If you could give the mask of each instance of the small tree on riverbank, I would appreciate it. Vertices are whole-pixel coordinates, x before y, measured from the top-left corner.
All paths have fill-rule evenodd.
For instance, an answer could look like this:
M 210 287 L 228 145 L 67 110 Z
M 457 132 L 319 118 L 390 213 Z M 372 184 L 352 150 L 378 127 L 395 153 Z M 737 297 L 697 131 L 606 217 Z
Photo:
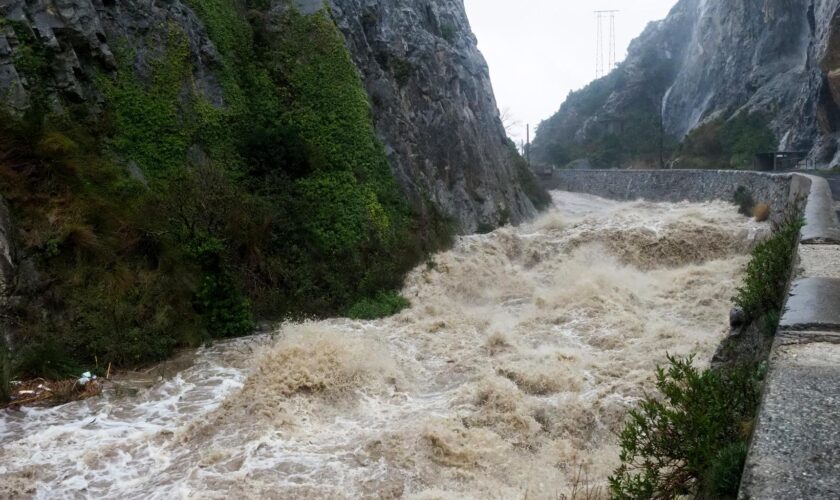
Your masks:
M 737 494 L 753 420 L 759 402 L 764 369 L 751 367 L 699 370 L 693 366 L 693 358 L 680 359 L 669 356 L 670 367 L 658 367 L 656 385 L 659 396 L 647 396 L 630 415 L 624 430 L 620 433 L 621 465 L 610 479 L 612 498 L 621 499 L 673 498 L 683 495 L 697 494 L 702 498 L 729 498 Z

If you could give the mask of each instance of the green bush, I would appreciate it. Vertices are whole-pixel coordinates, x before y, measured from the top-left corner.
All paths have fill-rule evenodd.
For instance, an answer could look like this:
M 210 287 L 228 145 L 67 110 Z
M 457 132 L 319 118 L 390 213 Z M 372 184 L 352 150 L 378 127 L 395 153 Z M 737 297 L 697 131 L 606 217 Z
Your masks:
M 214 274 L 209 273 L 204 276 L 196 293 L 199 306 L 198 310 L 204 319 L 206 327 L 210 336 L 215 338 L 219 337 L 226 338 L 241 336 L 251 333 L 255 326 L 252 316 L 250 302 L 240 293 L 231 277 L 223 272 Z
M 398 58 L 392 58 L 391 65 L 394 78 L 397 83 L 400 87 L 404 87 L 408 82 L 413 72 L 413 68 L 410 62 L 404 59 Z
M 186 36 L 173 26 L 168 29 L 168 41 L 161 58 L 150 62 L 151 69 L 148 83 L 142 82 L 134 72 L 134 62 L 135 54 L 126 49 L 116 51 L 120 65 L 115 78 L 100 77 L 99 84 L 108 101 L 114 124 L 114 133 L 108 142 L 116 154 L 126 161 L 134 161 L 141 167 L 145 174 L 155 177 L 163 176 L 182 166 L 190 143 L 190 138 L 183 121 L 183 111 L 180 107 L 180 95 L 189 75 L 189 48 Z
M 406 308 L 410 307 L 410 302 L 406 299 L 396 292 L 381 292 L 373 298 L 369 298 L 363 299 L 349 308 L 346 313 L 349 318 L 364 320 L 372 320 L 394 315 Z
M 730 444 L 719 451 L 712 464 L 708 472 L 707 484 L 711 485 L 711 493 L 717 498 L 734 497 L 737 495 L 741 478 L 748 452 L 747 442 L 741 441 Z
M 755 206 L 755 202 L 749 191 L 743 186 L 738 186 L 733 197 L 735 202 L 739 208 L 739 213 L 746 216 L 752 216 Z
M 551 195 L 540 184 L 535 174 L 529 167 L 526 160 L 520 155 L 512 141 L 508 141 L 508 149 L 517 172 L 517 177 L 526 195 L 533 204 L 537 210 L 543 210 L 551 206 L 552 202 Z
M 799 219 L 785 223 L 779 227 L 771 238 L 760 243 L 753 249 L 751 260 L 746 269 L 744 283 L 738 290 L 736 297 L 733 299 L 736 305 L 746 312 L 751 319 L 758 319 L 767 313 L 780 311 L 783 305 L 790 272 L 799 238 L 799 234 L 803 224 Z
M 747 114 L 743 113 L 730 120 L 724 125 L 721 136 L 721 141 L 725 150 L 729 156 L 729 166 L 733 168 L 743 168 L 748 169 L 752 168 L 754 156 L 759 153 L 775 151 L 777 143 L 775 136 L 768 126 L 766 118 L 759 114 Z
M 729 168 L 752 169 L 754 156 L 759 153 L 774 151 L 777 145 L 775 136 L 768 126 L 766 118 L 760 114 L 747 114 L 743 113 L 727 121 L 720 119 L 706 123 L 694 129 L 684 138 L 678 153 L 682 161 L 680 167 L 693 168 Z
M 759 401 L 763 370 L 755 367 L 743 367 L 729 370 L 715 369 L 699 370 L 693 366 L 693 358 L 680 359 L 669 357 L 670 367 L 657 369 L 656 384 L 659 395 L 646 397 L 631 413 L 624 429 L 620 434 L 621 464 L 610 478 L 612 498 L 624 499 L 673 498 L 684 495 L 717 498 L 734 497 L 737 491 L 750 432 Z
M 11 360 L 11 373 L 17 376 L 44 377 L 50 379 L 61 379 L 76 376 L 84 371 L 79 363 L 73 358 L 72 354 L 66 351 L 63 346 L 51 339 L 45 339 L 38 342 L 25 345 Z
M 443 39 L 450 43 L 454 43 L 457 33 L 457 29 L 455 25 L 451 22 L 445 22 L 440 29 L 440 34 Z

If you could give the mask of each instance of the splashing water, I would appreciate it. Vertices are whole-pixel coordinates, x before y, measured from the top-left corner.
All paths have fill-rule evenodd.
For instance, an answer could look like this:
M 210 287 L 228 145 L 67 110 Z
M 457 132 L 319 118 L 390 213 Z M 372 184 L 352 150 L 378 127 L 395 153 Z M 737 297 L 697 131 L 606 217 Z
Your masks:
M 274 334 L 242 339 L 198 350 L 193 366 L 137 395 L 112 395 L 53 408 L 34 408 L 0 414 L 0 497 L 74 498 L 91 497 L 150 498 L 353 498 L 555 498 L 566 493 L 582 468 L 595 484 L 602 484 L 617 463 L 616 431 L 668 352 L 707 359 L 726 330 L 726 314 L 746 260 L 746 252 L 762 226 L 738 215 L 735 206 L 724 203 L 681 204 L 621 203 L 570 193 L 554 193 L 556 207 L 529 225 L 459 239 L 455 247 L 409 274 L 403 293 L 414 305 L 395 317 L 369 322 L 340 319 L 284 325 Z

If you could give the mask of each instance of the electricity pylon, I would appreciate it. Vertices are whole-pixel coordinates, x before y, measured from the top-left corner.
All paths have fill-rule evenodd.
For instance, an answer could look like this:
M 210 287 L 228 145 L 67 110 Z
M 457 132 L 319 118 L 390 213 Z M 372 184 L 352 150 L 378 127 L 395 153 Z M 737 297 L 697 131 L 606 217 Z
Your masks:
M 596 17 L 596 79 L 604 76 L 614 69 L 616 62 L 616 53 L 615 16 L 618 10 L 599 10 L 594 12 Z M 609 37 L 607 50 L 605 52 L 604 35 L 604 28 L 603 24 L 605 19 L 609 19 Z

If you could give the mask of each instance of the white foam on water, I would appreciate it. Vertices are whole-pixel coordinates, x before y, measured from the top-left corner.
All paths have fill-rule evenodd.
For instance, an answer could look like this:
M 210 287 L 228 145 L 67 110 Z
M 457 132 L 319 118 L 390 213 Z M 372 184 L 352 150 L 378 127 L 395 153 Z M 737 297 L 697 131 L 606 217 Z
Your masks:
M 554 192 L 555 208 L 528 225 L 460 238 L 453 249 L 435 256 L 433 265 L 421 265 L 408 276 L 403 293 L 414 305 L 392 318 L 369 322 L 340 319 L 282 325 L 273 337 L 258 336 L 201 349 L 193 366 L 139 395 L 102 397 L 52 408 L 32 408 L 0 415 L 0 495 L 42 498 L 344 498 L 555 498 L 567 492 L 582 466 L 593 483 L 602 485 L 617 462 L 616 433 L 626 412 L 650 385 L 654 367 L 669 353 L 707 359 L 726 331 L 729 303 L 739 281 L 749 246 L 761 226 L 737 214 L 735 206 L 723 202 L 662 204 L 611 201 L 584 195 Z

